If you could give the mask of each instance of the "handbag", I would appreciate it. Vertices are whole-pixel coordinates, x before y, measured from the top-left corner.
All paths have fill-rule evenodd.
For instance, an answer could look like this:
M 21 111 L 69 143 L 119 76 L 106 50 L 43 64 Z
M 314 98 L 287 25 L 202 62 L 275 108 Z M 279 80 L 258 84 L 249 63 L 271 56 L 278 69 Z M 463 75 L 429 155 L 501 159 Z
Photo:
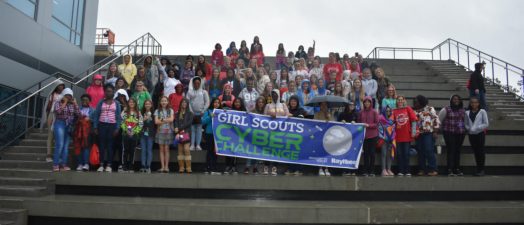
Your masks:
M 181 131 L 178 135 L 177 137 L 179 145 L 180 144 L 184 144 L 189 142 L 190 141 L 190 137 L 189 133 L 187 133 L 183 131 Z
M 98 166 L 100 164 L 100 160 L 99 149 L 97 144 L 93 144 L 90 152 L 89 161 L 90 165 L 94 167 Z

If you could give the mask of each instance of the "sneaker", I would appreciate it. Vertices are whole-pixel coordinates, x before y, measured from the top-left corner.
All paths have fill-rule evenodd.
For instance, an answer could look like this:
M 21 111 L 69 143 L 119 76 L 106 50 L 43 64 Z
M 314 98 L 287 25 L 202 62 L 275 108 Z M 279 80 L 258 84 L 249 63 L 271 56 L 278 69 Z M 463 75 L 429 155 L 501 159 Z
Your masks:
M 112 169 L 111 166 L 107 166 L 105 169 L 105 172 L 112 173 Z
M 197 151 L 201 151 L 202 149 L 200 145 L 197 145 L 195 149 Z
M 236 168 L 237 167 L 232 167 L 230 173 L 233 174 L 238 174 L 238 172 Z
M 83 165 L 82 170 L 87 172 L 88 170 L 89 172 L 89 164 L 84 164 L 84 167 Z
M 101 166 L 97 169 L 97 172 L 104 172 L 104 168 L 105 167 Z
M 117 170 L 118 173 L 122 173 L 126 171 L 125 170 L 122 165 L 120 165 Z
M 455 174 L 458 176 L 463 176 L 464 175 L 462 171 L 458 169 L 455 171 Z
M 219 172 L 213 171 L 212 170 L 211 175 L 221 175 L 221 173 Z
M 395 175 L 391 170 L 387 170 L 387 172 L 389 175 L 390 176 L 395 176 Z
M 69 167 L 64 165 L 62 168 L 63 171 L 69 171 L 72 169 Z
M 146 171 L 147 174 L 151 174 L 151 169 L 149 167 Z
M 257 175 L 258 174 L 259 174 L 257 167 L 255 166 L 253 169 L 253 174 Z
M 288 170 L 286 170 L 284 174 L 285 175 L 290 176 L 288 175 L 293 175 L 294 173 Z
M 367 177 L 370 175 L 367 173 L 363 173 L 362 176 Z
M 452 170 L 448 170 L 448 176 L 456 176 L 456 175 Z
M 76 169 L 76 171 L 82 171 L 83 169 L 82 165 L 79 164 Z
M 375 177 L 375 174 L 373 173 L 369 173 L 368 176 L 371 177 Z
M 270 174 L 269 173 L 269 168 L 266 166 L 264 166 L 263 173 L 261 174 L 266 175 Z
M 328 169 L 326 167 L 325 172 L 325 176 L 331 176 L 331 175 Z
M 297 176 L 302 176 L 303 175 L 302 172 L 299 171 L 295 171 L 294 175 Z
M 419 171 L 417 174 L 417 176 L 424 176 L 425 175 L 424 171 Z
M 383 169 L 385 170 L 382 170 L 381 176 L 383 177 L 390 176 L 388 172 L 386 171 L 388 170 Z
M 195 146 L 191 145 L 190 147 L 190 151 L 194 151 L 195 150 Z
M 248 175 L 249 173 L 249 169 L 250 168 L 246 167 L 243 172 L 244 174 Z
M 224 171 L 224 174 L 229 174 L 230 170 L 230 167 L 226 167 Z
M 407 173 L 403 176 L 411 177 L 412 176 L 411 173 Z
M 59 166 L 53 166 L 52 171 L 55 172 L 59 172 L 60 171 Z
M 426 175 L 431 176 L 437 176 L 438 174 L 438 172 L 434 171 L 430 172 Z
M 273 176 L 277 176 L 278 175 L 277 171 L 277 167 L 272 167 L 271 174 Z
M 398 173 L 397 176 L 404 176 L 404 174 L 402 173 Z
M 321 168 L 319 170 L 319 176 L 326 176 L 326 175 L 325 171 Z
M 47 155 L 46 158 L 46 162 L 53 162 L 53 159 L 51 155 Z

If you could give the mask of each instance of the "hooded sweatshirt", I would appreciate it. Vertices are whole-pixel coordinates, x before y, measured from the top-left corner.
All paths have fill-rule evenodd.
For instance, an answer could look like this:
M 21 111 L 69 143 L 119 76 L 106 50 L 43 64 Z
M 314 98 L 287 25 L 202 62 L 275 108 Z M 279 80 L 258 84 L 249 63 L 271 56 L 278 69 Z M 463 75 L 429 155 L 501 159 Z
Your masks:
M 368 77 L 363 77 L 362 81 L 362 85 L 364 89 L 366 97 L 367 96 L 369 96 L 374 99 L 377 97 L 378 84 L 377 84 L 376 80 L 372 79 L 372 77 L 370 76 Z
M 133 79 L 137 73 L 137 69 L 132 60 L 132 56 L 128 54 L 127 54 L 123 57 L 128 56 L 130 57 L 130 61 L 129 64 L 125 64 L 124 59 L 123 59 L 123 63 L 118 66 L 118 70 L 123 77 L 129 86 L 131 83 Z
M 365 109 L 365 107 L 360 111 L 359 118 L 359 122 L 368 124 L 368 126 L 366 129 L 365 135 L 365 139 L 367 139 L 374 138 L 378 136 L 378 129 L 379 117 L 378 113 L 374 110 L 372 106 L 368 107 L 370 108 Z M 372 104 L 372 100 L 370 96 L 366 96 L 363 102 L 366 101 L 370 101 Z
M 151 64 L 149 67 L 145 67 L 145 65 L 144 63 L 146 78 L 147 76 L 147 80 L 151 81 L 152 87 L 155 87 L 157 83 L 159 80 L 159 73 L 157 65 L 154 65 L 154 61 L 152 56 L 151 55 L 147 55 L 146 58 L 151 58 Z M 153 91 L 151 90 L 150 90 L 148 91 Z M 145 58 L 144 61 L 145 63 Z
M 314 107 L 306 106 L 304 105 L 307 104 L 315 95 L 316 94 L 312 91 L 311 90 L 311 85 L 309 85 L 307 90 L 309 92 L 306 94 L 303 89 L 302 91 L 303 84 L 307 82 L 309 84 L 310 84 L 310 81 L 308 79 L 304 79 L 299 87 L 297 95 L 299 99 L 299 105 L 304 108 L 304 109 L 308 115 L 314 115 Z
M 180 83 L 175 86 L 175 91 L 175 92 L 169 95 L 169 100 L 173 109 L 174 113 L 177 113 L 181 102 L 184 97 L 183 85 Z M 177 89 L 178 87 L 178 90 L 176 90 Z
M 61 101 L 67 95 L 71 95 L 69 96 L 73 97 L 73 91 L 69 88 L 65 88 L 60 95 L 60 97 L 58 101 L 54 102 L 54 107 L 55 121 L 61 120 L 65 122 L 68 126 L 73 124 L 75 117 L 79 117 L 81 115 L 80 112 L 78 105 L 74 105 L 71 101 L 64 106 Z
M 202 115 L 209 106 L 210 104 L 210 100 L 207 91 L 203 89 L 201 84 L 197 89 L 194 89 L 193 84 L 193 82 L 197 79 L 198 79 L 202 82 L 204 80 L 198 77 L 194 77 L 190 82 L 189 87 L 189 89 L 186 95 L 188 99 L 190 104 L 189 105 L 191 111 L 195 116 L 200 115 Z
M 288 107 L 289 113 L 292 114 L 292 117 L 297 117 L 304 118 L 307 114 L 305 110 L 297 104 L 297 107 L 293 109 L 291 106 Z M 299 98 L 295 95 L 293 95 L 289 97 L 289 100 L 293 99 L 297 101 L 298 104 L 299 102 Z M 289 102 L 288 103 L 289 105 Z
M 91 97 L 91 101 L 89 105 L 91 108 L 95 108 L 97 106 L 98 102 L 104 98 L 104 93 L 103 82 L 100 83 L 100 85 L 96 85 L 95 82 L 96 79 L 102 80 L 102 76 L 99 74 L 98 74 L 93 77 L 93 83 L 87 88 L 86 93 Z
M 265 115 L 276 116 L 288 116 L 289 114 L 288 108 L 287 107 L 285 103 L 281 103 L 280 98 L 280 93 L 278 89 L 274 89 L 270 92 L 273 94 L 274 92 L 277 96 L 277 100 L 276 102 L 274 101 L 271 103 L 266 105 L 264 112 Z
M 260 95 L 258 91 L 253 87 L 251 91 L 248 90 L 248 87 L 246 87 L 239 93 L 238 97 L 243 99 L 244 103 L 244 104 L 246 107 L 247 111 L 252 111 L 255 109 L 256 101 L 259 97 Z

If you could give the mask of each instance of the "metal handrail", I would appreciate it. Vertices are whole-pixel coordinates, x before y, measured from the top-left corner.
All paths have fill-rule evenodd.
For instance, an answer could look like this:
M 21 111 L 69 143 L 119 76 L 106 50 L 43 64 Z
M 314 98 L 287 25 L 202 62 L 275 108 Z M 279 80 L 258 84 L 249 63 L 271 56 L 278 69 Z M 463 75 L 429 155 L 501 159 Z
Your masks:
M 41 122 L 36 110 L 37 106 L 37 102 L 41 93 L 52 85 L 58 82 L 64 82 L 72 86 L 80 87 L 79 84 L 109 65 L 116 60 L 127 51 L 127 55 L 133 52 L 135 56 L 139 50 L 141 55 L 147 54 L 156 55 L 161 55 L 162 46 L 150 33 L 146 33 L 135 40 L 128 45 L 97 63 L 91 66 L 85 71 L 70 79 L 57 76 L 61 73 L 55 73 L 24 90 L 19 92 L 7 99 L 2 101 L 0 105 L 5 104 L 22 94 L 27 94 L 29 91 L 33 92 L 26 96 L 21 100 L 4 110 L 0 112 L 0 117 L 5 115 L 11 110 L 15 109 L 13 122 L 22 115 L 17 115 L 17 110 L 16 108 L 25 103 L 30 101 L 33 97 L 33 115 L 24 115 L 25 119 L 32 118 L 33 122 L 31 126 L 27 125 L 20 133 L 21 134 L 15 133 L 12 139 L 0 147 L 0 151 L 9 146 L 25 134 L 26 134 L 29 129 L 34 127 Z M 47 79 L 59 77 L 58 78 L 46 84 L 42 83 L 49 81 Z M 38 90 L 32 91 L 36 86 L 38 86 Z
M 396 59 L 396 52 L 411 51 L 411 60 L 415 60 L 414 52 L 423 52 L 431 54 L 431 60 L 435 60 L 435 54 L 438 54 L 436 58 L 442 60 L 443 58 L 442 53 L 444 47 L 448 54 L 447 60 L 455 61 L 457 65 L 461 65 L 471 71 L 472 70 L 471 59 L 472 55 L 475 59 L 472 61 L 485 62 L 491 64 L 491 78 L 486 77 L 486 71 L 484 71 L 484 75 L 490 82 L 490 84 L 500 83 L 502 82 L 495 77 L 501 77 L 505 78 L 505 85 L 498 85 L 504 91 L 514 94 L 518 99 L 523 100 L 524 92 L 524 86 L 521 87 L 520 94 L 517 92 L 520 90 L 511 88 L 510 83 L 510 72 L 518 75 L 517 80 L 520 78 L 519 85 L 524 85 L 524 69 L 494 56 L 451 38 L 448 38 L 431 49 L 421 48 L 409 48 L 387 47 L 376 47 L 370 52 L 366 58 L 371 58 L 375 59 L 380 58 L 380 52 L 383 51 L 393 52 L 393 59 Z M 465 51 L 466 53 L 467 60 L 461 62 L 461 50 Z M 495 67 L 496 66 L 504 71 L 504 74 L 496 74 Z M 456 60 L 453 58 L 454 54 L 456 55 Z M 511 78 L 515 81 L 515 76 Z M 443 59 L 447 59 L 445 55 Z M 456 53 L 451 52 L 456 50 Z

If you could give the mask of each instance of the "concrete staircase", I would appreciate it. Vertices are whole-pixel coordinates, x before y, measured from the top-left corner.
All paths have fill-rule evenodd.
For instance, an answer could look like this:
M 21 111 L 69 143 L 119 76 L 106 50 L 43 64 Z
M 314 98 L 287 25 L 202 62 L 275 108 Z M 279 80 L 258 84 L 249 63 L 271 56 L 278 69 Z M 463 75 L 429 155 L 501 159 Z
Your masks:
M 524 138 L 524 123 L 516 120 L 517 116 L 509 117 L 505 107 L 497 107 L 501 103 L 513 106 L 514 112 L 522 112 L 521 103 L 509 98 L 501 99 L 488 94 L 489 112 L 491 125 L 487 137 L 487 177 L 465 177 L 421 177 L 403 178 L 362 177 L 272 176 L 232 175 L 213 176 L 202 174 L 206 151 L 192 151 L 195 174 L 159 174 L 76 172 L 51 173 L 51 164 L 45 162 L 46 131 L 32 130 L 18 146 L 13 146 L 0 154 L 0 225 L 5 221 L 18 221 L 12 218 L 24 218 L 20 224 L 124 224 L 172 224 L 176 223 L 207 224 L 404 224 L 454 223 L 467 224 L 524 223 Z M 457 76 L 447 72 L 453 69 L 464 70 L 446 61 L 377 60 L 394 83 L 399 93 L 407 96 L 410 104 L 414 96 L 422 94 L 429 98 L 430 104 L 438 109 L 449 104 L 449 97 L 456 92 L 467 99 L 468 95 L 463 78 L 470 75 L 464 71 Z M 462 164 L 467 175 L 471 174 L 475 166 L 472 151 L 466 137 L 462 154 Z M 446 149 L 443 145 L 443 153 L 437 156 L 439 168 L 444 172 L 446 159 Z M 171 151 L 171 168 L 175 172 L 176 150 Z M 154 149 L 154 167 L 158 167 L 158 150 Z M 240 172 L 245 161 L 239 159 L 238 163 Z M 498 93 L 496 89 L 489 86 L 488 92 Z M 25 188 L 12 188 L 2 192 L 4 186 Z M 412 157 L 410 165 L 416 165 L 416 158 Z M 219 156 L 219 164 L 223 167 L 224 160 Z M 313 173 L 317 168 L 309 168 L 307 172 Z

